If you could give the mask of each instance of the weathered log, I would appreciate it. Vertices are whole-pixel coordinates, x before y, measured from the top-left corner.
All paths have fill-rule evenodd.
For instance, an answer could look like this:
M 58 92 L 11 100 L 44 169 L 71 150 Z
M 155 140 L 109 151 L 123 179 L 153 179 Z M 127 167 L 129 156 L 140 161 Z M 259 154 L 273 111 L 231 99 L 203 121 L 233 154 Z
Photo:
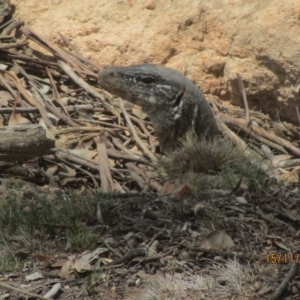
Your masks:
M 51 133 L 46 131 L 41 125 L 26 124 L 19 125 L 0 127 L 0 161 L 22 161 L 39 157 L 51 153 L 51 149 L 55 147 L 55 138 Z

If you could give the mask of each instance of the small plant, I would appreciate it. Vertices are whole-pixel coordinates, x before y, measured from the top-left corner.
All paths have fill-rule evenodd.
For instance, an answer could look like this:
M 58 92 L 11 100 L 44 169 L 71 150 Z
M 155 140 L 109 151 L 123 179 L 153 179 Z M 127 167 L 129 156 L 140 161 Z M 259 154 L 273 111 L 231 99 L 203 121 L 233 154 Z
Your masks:
M 0 262 L 2 270 L 7 270 L 11 264 L 17 264 L 13 254 L 21 250 L 30 254 L 38 250 L 43 252 L 44 245 L 51 246 L 51 242 L 57 242 L 61 241 L 65 244 L 65 236 L 69 239 L 72 250 L 93 249 L 96 245 L 98 240 L 97 236 L 92 230 L 90 225 L 97 224 L 97 204 L 101 203 L 101 212 L 106 218 L 110 219 L 116 211 L 113 205 L 113 200 L 111 195 L 97 194 L 81 194 L 61 192 L 49 195 L 43 192 L 39 193 L 24 193 L 24 186 L 26 189 L 26 182 L 23 186 L 11 184 L 2 186 L 5 192 L 0 199 Z M 1 252 L 1 247 L 5 247 L 9 244 L 11 256 Z M 59 239 L 52 239 L 57 236 Z
M 85 279 L 85 288 L 88 295 L 91 296 L 97 294 L 97 287 L 103 283 L 105 278 L 103 273 L 101 272 L 97 272 L 93 273 Z
M 265 283 L 261 287 L 261 291 L 267 286 L 272 284 L 272 273 L 275 269 L 274 265 L 241 264 L 236 260 L 223 261 L 221 264 L 212 264 L 204 275 L 198 276 L 199 275 L 186 276 L 186 279 L 182 279 L 159 276 L 154 277 L 151 281 L 145 282 L 144 294 L 135 299 L 148 300 L 183 300 L 187 299 L 191 300 L 208 299 L 222 300 L 227 299 L 257 299 L 257 284 L 261 279 Z
M 201 173 L 212 174 L 221 170 L 233 162 L 239 163 L 243 162 L 244 157 L 240 150 L 231 143 L 228 139 L 222 138 L 215 138 L 211 140 L 199 139 L 194 132 L 189 131 L 183 139 L 180 139 L 181 147 L 166 155 L 166 156 L 159 159 L 157 164 L 162 167 L 169 177 L 178 177 L 190 171 Z
M 182 146 L 174 151 L 169 153 L 158 159 L 155 165 L 161 172 L 166 180 L 179 180 L 189 186 L 193 194 L 198 195 L 204 192 L 210 188 L 218 187 L 233 188 L 242 176 L 247 183 L 249 190 L 254 188 L 261 184 L 267 175 L 260 169 L 258 165 L 251 163 L 244 153 L 229 140 L 225 138 L 218 137 L 211 140 L 199 139 L 194 132 L 188 132 L 184 138 L 180 140 Z
M 19 267 L 19 259 L 10 251 L 6 249 L 1 249 L 0 247 L 0 274 L 8 271 L 12 271 L 18 269 Z
M 71 245 L 71 249 L 75 251 L 79 251 L 82 250 L 95 248 L 96 245 L 98 240 L 97 235 L 93 233 L 90 229 L 82 227 L 81 227 L 71 229 L 67 232 L 67 236 L 69 240 Z

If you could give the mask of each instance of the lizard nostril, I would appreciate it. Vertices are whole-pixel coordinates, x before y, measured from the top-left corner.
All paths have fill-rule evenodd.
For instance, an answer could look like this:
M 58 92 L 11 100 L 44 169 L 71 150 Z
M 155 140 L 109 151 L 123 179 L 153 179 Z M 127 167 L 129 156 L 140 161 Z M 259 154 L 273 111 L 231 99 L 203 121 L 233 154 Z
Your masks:
M 108 73 L 108 76 L 111 77 L 115 77 L 116 76 L 116 72 L 111 71 L 111 72 Z

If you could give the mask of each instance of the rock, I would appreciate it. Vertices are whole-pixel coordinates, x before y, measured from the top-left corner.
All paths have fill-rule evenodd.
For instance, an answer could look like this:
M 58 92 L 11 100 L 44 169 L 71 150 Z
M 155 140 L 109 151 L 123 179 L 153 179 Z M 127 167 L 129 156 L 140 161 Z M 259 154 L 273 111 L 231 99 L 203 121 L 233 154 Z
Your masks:
M 62 33 L 76 46 L 81 53 L 102 67 L 110 65 L 127 65 L 148 62 L 176 68 L 192 79 L 204 92 L 213 94 L 224 100 L 242 106 L 242 100 L 238 88 L 236 73 L 240 74 L 243 78 L 250 108 L 261 110 L 274 118 L 298 123 L 295 106 L 300 104 L 300 9 L 298 0 L 274 1 L 250 0 L 246 1 L 231 0 L 217 1 L 190 0 L 172 1 L 163 0 L 154 2 L 149 0 L 121 1 L 91 0 L 87 2 L 79 0 L 55 0 L 51 1 L 29 0 L 22 4 L 17 0 L 11 0 L 16 6 L 17 16 L 39 34 L 58 44 L 62 44 L 57 33 Z

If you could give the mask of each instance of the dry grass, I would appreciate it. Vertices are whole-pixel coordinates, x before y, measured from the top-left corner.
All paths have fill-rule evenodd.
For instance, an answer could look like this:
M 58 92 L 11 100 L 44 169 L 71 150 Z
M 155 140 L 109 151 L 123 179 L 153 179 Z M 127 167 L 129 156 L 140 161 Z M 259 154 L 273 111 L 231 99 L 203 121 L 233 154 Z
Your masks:
M 211 140 L 199 139 L 194 132 L 188 132 L 184 138 L 180 140 L 181 147 L 159 158 L 155 165 L 160 171 L 165 180 L 178 180 L 187 184 L 196 194 L 208 188 L 212 187 L 233 188 L 242 177 L 247 181 L 251 187 L 261 184 L 267 176 L 260 170 L 258 166 L 253 164 L 249 161 L 244 153 L 229 140 L 225 138 L 215 138 Z
M 224 264 L 220 265 L 214 264 L 212 266 L 210 274 L 206 276 L 192 276 L 189 280 L 171 279 L 167 279 L 162 276 L 146 283 L 146 287 L 142 297 L 140 295 L 139 299 L 144 300 L 197 300 L 201 299 L 230 300 L 246 300 L 255 299 L 255 298 L 260 287 L 259 283 L 260 279 L 259 274 L 265 275 L 272 272 L 273 266 L 269 265 L 263 266 L 251 265 L 242 265 L 235 260 L 229 260 Z M 264 286 L 272 283 L 272 277 L 269 275 L 270 282 L 264 282 Z
M 158 160 L 158 165 L 163 168 L 170 177 L 176 177 L 191 171 L 201 173 L 211 174 L 219 171 L 225 168 L 230 164 L 235 163 L 242 163 L 244 160 L 244 156 L 237 147 L 234 146 L 231 141 L 225 138 L 215 138 L 211 140 L 199 139 L 193 131 L 187 133 L 185 137 L 180 140 L 181 147 L 174 151 L 166 155 Z

